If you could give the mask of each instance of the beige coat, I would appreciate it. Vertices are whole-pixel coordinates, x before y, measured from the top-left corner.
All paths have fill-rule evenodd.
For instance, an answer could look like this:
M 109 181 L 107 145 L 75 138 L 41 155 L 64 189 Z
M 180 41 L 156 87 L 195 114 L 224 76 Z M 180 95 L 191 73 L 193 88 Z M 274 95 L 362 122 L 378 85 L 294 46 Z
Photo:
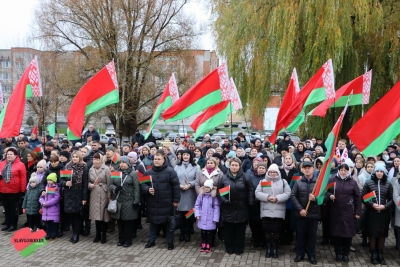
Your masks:
M 111 182 L 110 179 L 111 173 L 109 168 L 103 163 L 99 169 L 95 169 L 94 166 L 90 168 L 89 173 L 89 186 L 94 183 L 95 187 L 92 189 L 88 188 L 91 190 L 90 197 L 90 209 L 89 218 L 92 220 L 96 220 L 108 222 L 110 218 L 107 208 L 110 194 L 109 190 L 109 186 Z

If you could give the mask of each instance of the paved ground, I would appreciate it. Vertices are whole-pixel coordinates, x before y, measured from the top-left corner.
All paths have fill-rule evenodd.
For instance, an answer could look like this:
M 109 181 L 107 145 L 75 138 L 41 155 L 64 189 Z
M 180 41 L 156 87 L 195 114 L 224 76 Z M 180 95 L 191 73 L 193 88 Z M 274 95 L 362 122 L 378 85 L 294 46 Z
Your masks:
M 33 254 L 24 259 L 11 245 L 10 240 L 13 234 L 6 232 L 0 232 L 0 266 L 55 266 L 59 267 L 66 266 L 172 266 L 254 266 L 311 266 L 307 260 L 296 264 L 293 260 L 296 254 L 292 250 L 294 246 L 279 246 L 279 259 L 266 259 L 264 250 L 252 248 L 250 244 L 250 233 L 248 229 L 245 253 L 240 256 L 234 255 L 230 256 L 224 252 L 223 244 L 218 244 L 211 254 L 199 253 L 200 240 L 199 229 L 192 237 L 192 241 L 188 243 L 177 241 L 179 233 L 175 233 L 175 250 L 167 251 L 166 239 L 160 237 L 153 248 L 145 249 L 143 245 L 147 242 L 148 224 L 143 222 L 144 229 L 138 231 L 138 235 L 130 248 L 117 247 L 117 232 L 108 235 L 108 240 L 106 244 L 92 243 L 94 236 L 93 227 L 90 236 L 81 238 L 80 242 L 74 245 L 69 242 L 72 233 L 67 231 L 63 237 L 49 243 L 45 246 L 40 248 Z M 360 239 L 358 235 L 353 243 L 357 251 L 351 254 L 349 266 L 370 266 L 368 250 L 360 246 Z M 317 246 L 317 253 L 318 266 L 348 266 L 343 263 L 337 263 L 333 260 L 334 251 L 332 246 Z M 400 266 L 400 258 L 394 247 L 393 231 L 391 230 L 389 239 L 386 241 L 385 258 L 389 266 Z M 20 215 L 20 223 L 26 222 L 24 217 Z M 0 221 L 4 221 L 4 215 L 0 213 Z

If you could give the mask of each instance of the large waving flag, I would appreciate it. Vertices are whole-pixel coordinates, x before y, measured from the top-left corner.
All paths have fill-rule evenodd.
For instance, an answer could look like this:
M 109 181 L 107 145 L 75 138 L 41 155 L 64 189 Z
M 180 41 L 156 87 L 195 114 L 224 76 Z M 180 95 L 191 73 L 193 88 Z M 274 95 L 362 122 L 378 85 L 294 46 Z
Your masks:
M 3 138 L 17 136 L 19 135 L 24 113 L 26 98 L 27 91 L 31 91 L 34 96 L 41 96 L 41 83 L 38 65 L 37 57 L 35 56 L 23 74 L 21 78 L 16 86 L 13 91 L 8 102 L 4 107 L 0 114 L 0 138 Z
M 271 136 L 269 137 L 270 142 L 275 143 L 278 134 L 284 127 L 281 126 L 281 121 L 294 102 L 295 98 L 296 98 L 297 94 L 300 90 L 297 73 L 296 68 L 294 68 L 291 77 L 289 84 L 281 104 L 279 110 L 276 122 L 275 129 Z
M 3 94 L 2 85 L 0 82 L 0 105 L 4 104 L 4 97 Z
M 92 113 L 112 104 L 118 103 L 119 101 L 118 83 L 114 63 L 113 61 L 108 64 L 92 77 L 80 90 L 72 102 L 68 115 L 68 127 L 71 133 L 77 137 L 81 136 L 84 120 L 84 116 Z
M 327 99 L 335 98 L 334 81 L 334 74 L 332 65 L 332 61 L 330 58 L 319 70 L 307 83 L 301 90 L 298 94 L 293 104 L 282 120 L 286 129 L 293 132 L 297 130 L 300 125 L 304 122 L 306 106 L 323 101 Z
M 368 104 L 369 103 L 371 83 L 372 77 L 372 70 L 349 82 L 336 91 L 336 97 L 332 99 L 328 99 L 324 101 L 307 115 L 325 117 L 326 114 L 329 108 L 336 107 L 340 107 L 345 106 L 349 95 L 353 94 L 348 105 L 351 106 L 357 105 Z
M 224 101 L 209 108 L 195 119 L 191 125 L 192 128 L 195 132 L 195 138 L 202 134 L 207 132 L 212 129 L 224 122 L 229 114 L 242 108 L 242 104 L 236 87 L 232 78 L 230 80 L 230 88 L 231 92 L 230 97 L 231 99 L 227 101 Z
M 147 139 L 150 133 L 154 127 L 162 111 L 172 106 L 172 104 L 178 100 L 179 98 L 179 93 L 176 81 L 174 74 L 172 74 L 167 85 L 156 106 L 155 110 L 151 119 L 148 127 L 146 131 L 145 139 Z
M 330 177 L 331 167 L 331 163 L 335 154 L 335 150 L 338 137 L 341 125 L 346 112 L 348 107 L 347 103 L 339 118 L 328 136 L 327 140 L 325 142 L 325 146 L 327 147 L 327 151 L 322 168 L 320 172 L 319 177 L 315 185 L 315 189 L 314 194 L 316 196 L 318 205 L 322 205 L 323 203 L 324 197 L 326 190 L 327 185 Z
M 357 121 L 347 134 L 348 136 L 364 155 L 379 155 L 387 146 L 400 132 L 400 82 L 399 82 L 374 105 L 367 112 L 361 119 Z
M 229 90 L 230 85 L 227 68 L 225 62 L 209 74 L 190 89 L 184 94 L 169 108 L 165 111 L 162 115 L 166 123 L 183 119 L 193 115 L 209 107 L 224 101 L 230 100 L 230 88 Z

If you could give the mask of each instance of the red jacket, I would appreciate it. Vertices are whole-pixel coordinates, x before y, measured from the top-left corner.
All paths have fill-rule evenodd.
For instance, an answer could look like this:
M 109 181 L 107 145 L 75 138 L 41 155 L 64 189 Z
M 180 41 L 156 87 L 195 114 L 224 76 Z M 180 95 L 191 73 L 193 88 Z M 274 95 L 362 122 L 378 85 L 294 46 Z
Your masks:
M 12 176 L 9 183 L 5 183 L 5 178 L 0 179 L 0 193 L 16 193 L 25 192 L 26 190 L 27 179 L 26 174 L 27 176 L 25 164 L 20 161 L 19 157 L 17 157 L 12 164 Z M 5 161 L 0 162 L 0 173 L 3 173 L 2 172 L 5 167 L 7 163 L 7 160 L 3 160 Z

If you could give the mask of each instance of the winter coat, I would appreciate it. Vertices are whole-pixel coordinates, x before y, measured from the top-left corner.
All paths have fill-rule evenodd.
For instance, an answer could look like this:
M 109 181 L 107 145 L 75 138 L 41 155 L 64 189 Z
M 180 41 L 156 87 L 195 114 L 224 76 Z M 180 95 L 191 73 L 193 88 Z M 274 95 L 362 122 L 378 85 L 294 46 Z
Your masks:
M 184 150 L 186 148 L 180 143 L 176 143 L 174 142 L 170 149 L 171 149 L 171 153 L 175 155 L 177 154 L 175 153 L 179 150 L 177 149 L 180 149 Z
M 391 183 L 392 179 L 394 179 L 400 171 L 400 166 L 396 168 L 396 166 L 395 168 L 394 166 L 390 168 L 388 172 L 388 181 L 390 181 Z
M 289 185 L 286 180 L 282 179 L 279 173 L 279 175 L 274 178 L 269 177 L 266 175 L 264 179 L 257 185 L 255 192 L 255 196 L 260 202 L 260 218 L 266 217 L 271 218 L 285 218 L 286 208 L 286 202 L 290 197 L 291 190 Z M 261 186 L 261 182 L 272 182 L 272 186 L 263 188 Z M 268 201 L 268 197 L 272 195 L 276 197 L 278 201 L 274 203 Z
M 30 184 L 25 194 L 24 199 L 22 206 L 23 209 L 26 209 L 26 214 L 29 215 L 34 215 L 39 214 L 40 205 L 39 200 L 40 194 L 41 196 L 41 191 L 38 185 L 34 188 L 32 188 Z
M 195 205 L 195 217 L 201 217 L 197 221 L 197 225 L 199 229 L 204 230 L 216 230 L 216 223 L 214 222 L 219 222 L 220 213 L 220 209 L 219 202 L 217 196 L 217 187 L 214 186 L 211 193 L 206 193 L 203 186 L 200 189 L 200 193 L 197 198 Z
M 398 173 L 397 177 L 392 180 L 393 192 L 393 199 L 394 203 L 399 203 L 400 201 L 400 176 Z M 399 205 L 395 205 L 395 226 L 400 227 L 400 207 Z
M 25 164 L 26 169 L 27 173 L 27 184 L 29 183 L 29 179 L 30 179 L 32 173 L 37 171 L 36 167 L 37 165 L 37 164 L 35 161 L 33 164 L 28 167 L 28 164 Z M 39 186 L 40 188 L 40 183 Z
M 56 188 L 55 193 L 56 194 L 46 194 L 46 196 L 41 195 L 39 199 L 40 203 L 42 206 L 42 220 L 45 221 L 53 221 L 56 223 L 60 222 L 60 190 L 61 188 L 56 185 L 51 186 Z M 43 203 L 45 203 L 45 206 L 43 206 Z M 48 186 L 44 189 L 46 190 L 46 188 L 50 186 Z
M 120 191 L 117 201 L 117 213 L 111 213 L 109 217 L 120 220 L 134 220 L 138 218 L 138 209 L 133 206 L 134 203 L 140 205 L 140 187 L 137 172 L 130 167 L 128 169 L 124 170 L 120 170 L 122 173 L 122 179 L 111 179 L 109 188 L 112 193 L 112 199 L 116 199 L 117 195 L 115 192 L 116 186 L 122 186 L 122 191 Z
M 294 210 L 295 208 L 295 216 L 301 219 L 300 210 L 305 209 L 309 200 L 309 196 L 312 192 L 314 187 L 317 180 L 317 175 L 314 174 L 312 178 L 309 180 L 303 175 L 300 180 L 295 183 L 291 192 L 291 198 L 293 205 Z M 317 203 L 317 201 L 311 201 L 308 210 L 307 216 L 306 218 L 319 220 L 321 217 L 321 211 L 320 207 Z
M 191 210 L 194 206 L 197 196 L 195 189 L 195 181 L 197 176 L 200 171 L 197 165 L 193 166 L 188 163 L 186 169 L 184 163 L 180 164 L 182 165 L 178 165 L 173 169 L 176 171 L 179 181 L 180 185 L 187 186 L 189 183 L 191 187 L 187 190 L 180 190 L 180 199 L 179 204 L 177 210 L 180 211 L 187 211 Z
M 252 221 L 259 221 L 260 219 L 260 202 L 256 197 L 252 206 L 249 206 L 249 220 Z M 253 168 L 252 168 L 245 173 L 248 174 L 253 184 L 253 187 L 256 188 L 260 181 L 264 179 L 265 175 L 259 175 L 254 173 Z
M 104 164 L 110 169 L 109 167 L 112 167 L 114 171 L 117 171 L 119 168 L 119 160 L 116 163 L 113 162 L 112 159 L 107 159 L 105 155 L 104 157 Z M 118 154 L 118 160 L 119 158 L 119 156 Z
M 8 183 L 5 182 L 5 178 L 4 177 L 0 179 L 0 193 L 16 193 L 25 192 L 26 190 L 27 179 L 26 175 L 27 175 L 25 166 L 20 160 L 17 156 L 11 165 L 12 173 L 12 174 Z M 7 160 L 3 160 L 5 161 L 0 162 L 0 175 L 7 164 Z
M 199 158 L 195 158 L 195 160 L 196 164 L 201 168 L 199 169 L 203 169 L 205 167 L 206 163 L 206 161 L 204 157 L 200 156 Z
M 132 144 L 135 144 L 133 143 L 138 142 L 139 147 L 140 146 L 143 146 L 144 144 L 144 136 L 142 134 L 138 133 L 139 134 L 135 134 L 133 135 L 131 141 L 132 139 Z
M 368 211 L 368 212 L 377 213 L 379 212 L 372 207 L 374 203 L 380 204 L 385 206 L 385 211 L 389 211 L 391 208 L 393 204 L 393 188 L 392 184 L 388 181 L 386 181 L 383 179 L 380 180 L 376 178 L 375 179 L 373 174 L 370 181 L 369 179 L 364 185 L 361 196 L 363 196 L 370 192 L 375 191 L 376 198 L 373 198 L 367 202 L 363 202 L 363 204 L 367 207 Z
M 362 186 L 364 186 L 366 181 L 370 180 L 372 173 L 368 173 L 365 168 L 362 168 L 358 177 L 359 181 L 361 182 Z
M 41 142 L 38 138 L 34 139 L 34 140 L 30 138 L 29 141 L 29 148 L 32 150 L 36 148 L 37 146 L 41 144 Z
M 172 167 L 169 167 L 167 161 L 160 167 L 154 166 L 150 169 L 145 172 L 145 176 L 151 175 L 152 179 L 152 183 L 146 183 L 142 184 L 142 190 L 145 195 L 146 193 L 147 203 L 147 214 L 150 221 L 155 224 L 163 224 L 167 222 L 170 215 L 172 215 L 173 209 L 173 203 L 179 203 L 180 199 L 180 187 L 179 180 L 176 173 Z M 149 190 L 153 185 L 154 191 L 154 195 L 149 194 Z
M 204 187 L 204 182 L 209 179 L 212 179 L 215 186 L 217 186 L 219 181 L 222 177 L 224 175 L 217 167 L 210 175 L 206 169 L 204 169 L 200 172 L 198 172 L 198 176 L 196 178 L 195 185 L 195 189 L 197 194 L 200 194 L 200 189 L 203 185 Z
M 65 213 L 80 213 L 82 208 L 82 201 L 87 201 L 88 197 L 88 171 L 85 165 L 81 179 L 82 179 L 82 182 L 78 184 L 73 182 L 71 187 L 66 186 L 66 182 L 70 181 L 70 178 L 60 178 L 60 186 L 62 189 L 63 193 L 64 209 Z M 66 166 L 66 170 L 71 170 L 71 164 L 76 164 L 71 162 Z M 83 164 L 85 163 L 80 163 Z
M 144 164 L 146 170 L 150 165 L 151 167 L 153 164 L 153 160 L 149 155 L 147 156 L 142 159 L 142 163 Z
M 146 170 L 145 169 L 144 164 L 140 161 L 136 161 L 132 166 L 133 169 L 135 169 L 135 171 L 140 172 L 142 174 L 144 174 Z
M 292 140 L 291 139 L 287 140 L 283 140 L 285 139 L 281 140 L 280 141 L 277 148 L 277 152 L 280 154 L 283 147 L 289 148 L 287 147 L 291 146 L 295 147 L 295 146 Z M 279 164 L 278 166 L 280 166 Z
M 222 196 L 218 194 L 221 206 L 221 216 L 222 220 L 231 223 L 240 223 L 247 222 L 249 218 L 249 210 L 248 206 L 254 204 L 254 189 L 253 184 L 249 176 L 240 169 L 235 178 L 229 169 L 226 174 L 219 180 L 218 185 L 218 190 L 230 185 L 230 194 L 228 195 Z
M 87 139 L 88 132 L 89 133 L 90 133 L 92 137 L 92 140 L 96 140 L 96 141 L 100 142 L 100 137 L 99 133 L 95 130 L 92 131 L 88 130 L 87 130 L 84 135 L 84 141 L 88 140 Z
M 355 215 L 361 216 L 361 200 L 360 191 L 356 181 L 349 177 L 342 179 L 337 175 L 330 179 L 328 183 L 336 182 L 335 190 L 331 187 L 326 194 L 329 200 L 330 212 L 329 222 L 330 228 L 330 233 L 332 236 L 343 237 L 349 238 L 355 236 L 357 228 L 357 220 L 355 217 Z M 330 196 L 335 192 L 335 201 L 330 200 Z
M 239 157 L 239 158 L 242 162 L 242 167 L 241 165 L 242 170 L 246 173 L 248 169 L 250 169 L 252 167 L 252 163 L 250 159 L 246 155 L 243 157 Z
M 49 163 L 48 169 L 45 170 L 45 173 L 41 182 L 41 187 L 43 192 L 44 191 L 46 186 L 47 186 L 47 176 L 52 173 L 55 173 L 57 176 L 57 182 L 59 185 L 60 181 L 60 171 L 64 169 L 64 167 L 62 163 L 60 161 L 59 163 L 55 168 L 50 164 Z
M 97 170 L 93 165 L 89 172 L 89 181 L 88 186 L 93 183 L 95 188 L 89 189 L 91 191 L 90 196 L 90 200 L 89 219 L 93 220 L 102 221 L 108 222 L 110 218 L 107 209 L 108 204 L 110 195 L 109 191 L 109 187 L 111 182 L 110 179 L 111 173 L 109 168 L 104 164 Z

